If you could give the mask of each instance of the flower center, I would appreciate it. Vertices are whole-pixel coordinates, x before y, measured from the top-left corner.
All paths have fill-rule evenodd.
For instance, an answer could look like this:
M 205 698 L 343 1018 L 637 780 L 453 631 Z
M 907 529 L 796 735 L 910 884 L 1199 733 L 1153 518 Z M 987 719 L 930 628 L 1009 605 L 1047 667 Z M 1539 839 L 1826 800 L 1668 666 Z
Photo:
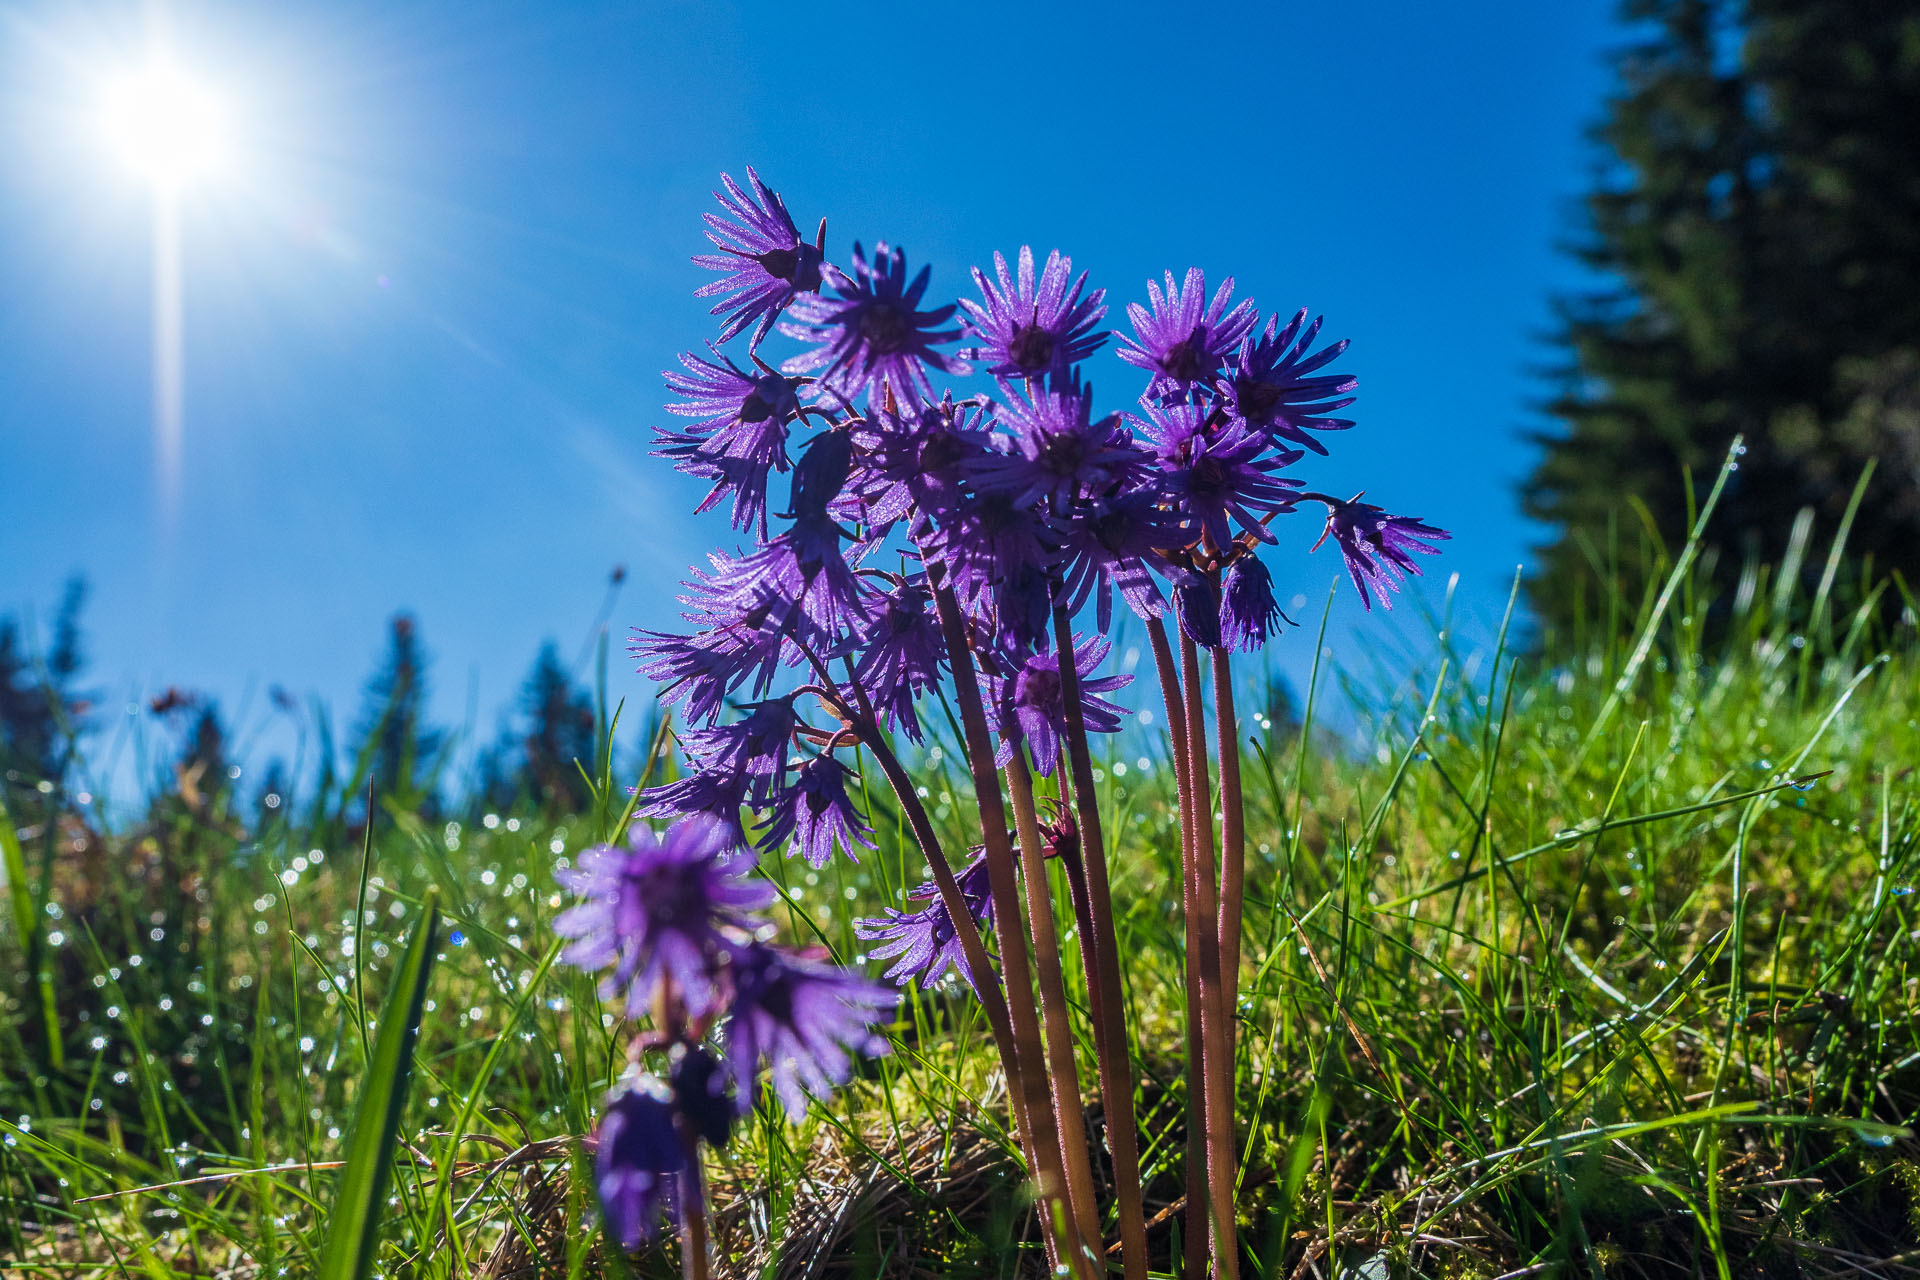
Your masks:
M 963 455 L 962 443 L 957 434 L 942 430 L 929 433 L 920 446 L 918 453 L 919 469 L 924 476 L 948 470 L 958 463 Z
M 1170 347 L 1161 362 L 1162 369 L 1167 376 L 1182 382 L 1197 382 L 1211 371 L 1212 363 L 1207 347 L 1207 331 L 1205 326 L 1196 326 L 1188 337 Z
M 1202 457 L 1191 469 L 1191 486 L 1197 493 L 1210 494 L 1216 493 L 1226 488 L 1229 480 L 1229 472 L 1223 463 L 1213 457 Z
M 765 421 L 778 415 L 784 418 L 789 405 L 794 399 L 790 385 L 784 377 L 775 374 L 762 376 L 756 379 L 752 390 L 742 404 L 739 420 L 744 423 L 755 423 Z
M 1044 668 L 1030 667 L 1022 672 L 1019 682 L 1018 701 L 1025 706 L 1047 713 L 1064 707 L 1059 672 Z
M 906 350 L 911 336 L 915 331 L 910 319 L 898 305 L 885 302 L 873 302 L 863 309 L 858 321 L 858 331 L 873 353 L 881 355 L 896 354 Z
M 651 868 L 631 877 L 632 891 L 649 919 L 659 925 L 667 927 L 685 927 L 703 917 L 708 905 L 704 884 L 696 869 L 681 865 Z
M 1076 434 L 1062 434 L 1044 435 L 1037 460 L 1044 469 L 1059 477 L 1071 477 L 1077 473 L 1085 461 L 1087 454 L 1086 442 Z
M 1090 530 L 1097 541 L 1111 555 L 1118 556 L 1127 544 L 1129 535 L 1135 524 L 1127 515 L 1115 512 L 1094 517 L 1089 523 Z
M 976 526 L 988 537 L 995 537 L 1016 526 L 1019 513 L 1008 496 L 996 495 L 984 499 L 976 504 L 975 519 Z
M 1054 334 L 1037 323 L 1020 328 L 1013 336 L 1008 345 L 1009 362 L 1024 374 L 1033 375 L 1047 371 L 1053 363 L 1055 344 Z
M 1283 388 L 1278 384 L 1264 380 L 1238 379 L 1235 383 L 1235 399 L 1241 415 L 1248 420 L 1260 423 L 1266 422 L 1283 399 Z

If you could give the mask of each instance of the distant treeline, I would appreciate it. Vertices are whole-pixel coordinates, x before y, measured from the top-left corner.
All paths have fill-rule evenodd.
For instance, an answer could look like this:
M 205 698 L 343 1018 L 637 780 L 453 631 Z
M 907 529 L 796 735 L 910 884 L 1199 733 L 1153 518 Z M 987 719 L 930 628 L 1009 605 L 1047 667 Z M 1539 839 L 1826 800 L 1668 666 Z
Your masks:
M 1631 35 L 1614 60 L 1619 81 L 1594 132 L 1601 157 L 1576 252 L 1606 283 L 1558 302 L 1559 384 L 1548 407 L 1562 428 L 1538 438 L 1545 453 L 1523 491 L 1528 512 L 1556 527 L 1530 582 L 1530 597 L 1550 636 L 1592 616 L 1595 580 L 1636 604 L 1648 586 L 1643 540 L 1678 546 L 1689 522 L 1688 473 L 1705 488 L 1737 434 L 1748 446 L 1709 531 L 1725 585 L 1749 562 L 1786 560 L 1798 512 L 1810 508 L 1825 537 L 1841 524 L 1860 478 L 1868 473 L 1847 546 L 1878 570 L 1920 584 L 1920 0 L 1629 0 L 1621 7 Z
M 269 692 L 274 712 L 297 722 L 303 759 L 273 757 L 260 771 L 242 770 L 234 758 L 233 728 L 215 697 L 170 686 L 136 709 L 146 720 L 146 740 L 158 746 L 142 800 L 154 813 L 183 810 L 256 829 L 322 809 L 365 816 L 365 794 L 427 818 L 484 811 L 574 813 L 587 809 L 592 793 L 586 775 L 597 771 L 606 711 L 581 684 L 552 641 L 543 644 L 496 737 L 455 774 L 455 735 L 432 721 L 429 709 L 429 659 L 415 618 L 401 611 L 388 624 L 384 646 L 341 751 L 324 704 L 305 703 L 278 685 Z M 22 821 L 38 813 L 72 812 L 83 746 L 104 727 L 97 693 L 88 687 L 82 618 L 87 592 L 83 579 L 69 581 L 44 641 L 13 614 L 0 615 L 0 797 Z

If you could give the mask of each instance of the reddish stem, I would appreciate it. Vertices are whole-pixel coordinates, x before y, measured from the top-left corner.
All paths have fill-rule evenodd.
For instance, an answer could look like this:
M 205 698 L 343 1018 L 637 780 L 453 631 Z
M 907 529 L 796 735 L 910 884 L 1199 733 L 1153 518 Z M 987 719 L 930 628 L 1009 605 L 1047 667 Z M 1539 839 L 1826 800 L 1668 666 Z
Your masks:
M 1182 843 L 1181 858 L 1185 934 L 1184 991 L 1186 1003 L 1187 1108 L 1186 1199 L 1184 1245 L 1184 1275 L 1193 1279 L 1204 1275 L 1208 1245 L 1207 1219 L 1208 1187 L 1206 1176 L 1206 1099 L 1202 1021 L 1203 998 L 1198 962 L 1202 930 L 1192 846 L 1200 808 L 1194 801 L 1189 753 L 1190 745 L 1181 684 L 1164 625 L 1158 618 L 1149 620 L 1147 626 L 1166 711 L 1176 771 Z
M 1196 817 L 1190 845 L 1197 902 L 1203 1062 L 1201 1077 L 1205 1091 L 1205 1140 L 1209 1207 L 1213 1226 L 1214 1280 L 1236 1280 L 1238 1259 L 1234 1217 L 1233 1062 L 1226 1049 L 1218 938 L 1215 925 L 1219 909 L 1207 764 L 1204 708 L 1198 648 L 1183 634 L 1181 651 L 1191 791 Z
M 952 589 L 943 582 L 942 566 L 929 564 L 929 579 L 948 654 L 982 829 L 995 924 L 1000 943 L 1018 1071 L 1017 1085 L 1022 1089 L 1032 1131 L 1035 1181 L 1043 1198 L 1063 1198 L 1068 1194 L 1063 1153 L 1068 1142 L 1084 1142 L 1084 1134 L 1064 1131 L 1052 1102 L 1025 944 L 1025 923 L 1015 886 L 1017 882 L 1004 805 L 967 631 Z M 1061 1255 L 1084 1260 L 1088 1249 L 1072 1239 L 1058 1243 Z M 1055 1142 L 1044 1141 L 1043 1117 L 1053 1116 Z M 1069 1202 L 1069 1222 L 1078 1228 Z
M 1221 875 L 1218 926 L 1224 1017 L 1224 1040 L 1229 1063 L 1234 1061 L 1244 906 L 1245 849 L 1242 783 L 1230 660 L 1224 647 L 1212 650 L 1212 664 L 1221 801 Z
M 1070 620 L 1064 608 L 1056 607 L 1054 614 L 1055 647 L 1060 656 L 1061 683 L 1066 712 L 1066 737 L 1082 864 L 1069 870 L 1078 873 L 1079 895 L 1085 900 L 1080 922 L 1082 958 L 1086 971 L 1090 1012 L 1094 1026 L 1109 1151 L 1112 1158 L 1125 1280 L 1145 1280 L 1147 1269 L 1145 1219 L 1140 1174 L 1132 1072 L 1107 861 L 1083 711 L 1080 678 L 1074 661 Z
M 1062 1154 L 1071 1208 L 1083 1243 L 1097 1251 L 1102 1245 L 1099 1210 L 1092 1177 L 1069 1008 L 1065 992 L 1056 923 L 1035 807 L 1031 776 L 1022 753 L 1017 751 L 1005 770 L 1017 831 L 1040 996 L 1048 1068 L 1062 1140 Z

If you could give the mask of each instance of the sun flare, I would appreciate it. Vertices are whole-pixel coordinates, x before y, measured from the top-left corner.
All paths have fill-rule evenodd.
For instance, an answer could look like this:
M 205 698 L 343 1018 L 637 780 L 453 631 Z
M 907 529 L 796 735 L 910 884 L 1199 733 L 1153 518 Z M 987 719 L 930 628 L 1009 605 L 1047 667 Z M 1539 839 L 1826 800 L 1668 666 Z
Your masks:
M 225 157 L 224 122 L 218 100 L 202 85 L 176 67 L 160 63 L 109 84 L 103 106 L 103 124 L 109 143 L 131 169 L 162 186 L 176 186 L 217 173 Z

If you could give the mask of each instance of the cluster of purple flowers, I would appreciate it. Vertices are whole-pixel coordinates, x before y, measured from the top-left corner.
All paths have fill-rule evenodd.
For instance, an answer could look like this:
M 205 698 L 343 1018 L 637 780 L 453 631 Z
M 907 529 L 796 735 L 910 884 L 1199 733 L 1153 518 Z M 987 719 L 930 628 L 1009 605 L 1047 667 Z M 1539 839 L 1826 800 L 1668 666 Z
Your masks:
M 825 962 L 766 942 L 768 923 L 754 914 L 775 899 L 770 886 L 752 879 L 755 859 L 741 851 L 726 824 L 697 816 L 682 820 L 661 834 L 636 823 L 625 846 L 596 846 L 556 876 L 579 900 L 556 920 L 556 932 L 570 940 L 562 960 L 585 971 L 604 972 L 602 995 L 622 998 L 630 1016 L 652 1018 L 650 1034 L 634 1038 L 635 1067 L 609 1100 L 596 1138 L 597 1181 L 609 1234 L 631 1249 L 652 1236 L 663 1220 L 678 1221 L 701 1204 L 699 1145 L 725 1146 L 736 1116 L 752 1110 L 763 1066 L 789 1115 L 803 1114 L 809 1096 L 820 1098 L 851 1075 L 850 1051 L 883 1054 L 887 1045 L 870 1024 L 891 1014 L 896 992 Z M 665 1057 L 665 1077 L 639 1069 L 649 1051 Z M 716 1033 L 723 1051 L 708 1047 L 708 1033 Z
M 1319 319 L 1262 315 L 1225 280 L 1212 293 L 1198 268 L 1150 285 L 1116 354 L 1148 379 L 1138 403 L 1122 413 L 1098 409 L 1081 364 L 1106 344 L 1107 297 L 1056 250 L 1039 265 L 1029 247 L 972 274 L 978 297 L 940 303 L 897 245 L 855 246 L 845 268 L 826 259 L 825 221 L 809 243 L 779 197 L 749 168 L 745 187 L 726 177 L 698 265 L 723 274 L 699 290 L 722 323 L 715 341 L 664 376 L 687 427 L 658 431 L 658 455 L 712 485 L 700 510 L 729 502 L 733 527 L 753 542 L 685 581 L 686 633 L 638 631 L 632 651 L 683 717 L 684 776 L 641 794 L 642 815 L 677 822 L 666 839 L 593 852 L 570 880 L 588 901 L 564 918 L 574 963 L 603 969 L 636 1013 L 655 1005 L 656 1034 L 679 1035 L 674 1076 L 628 1090 L 610 1111 L 599 1154 L 609 1221 L 625 1228 L 698 1196 L 694 1138 L 725 1141 L 714 1092 L 729 1081 L 743 1107 L 763 1057 L 789 1109 L 847 1075 L 846 1045 L 870 1049 L 865 1020 L 887 1007 L 876 987 L 753 940 L 749 912 L 763 901 L 743 878 L 755 852 L 797 852 L 815 867 L 875 845 L 841 752 L 924 736 L 916 706 L 927 691 L 964 676 L 996 741 L 994 763 L 1056 776 L 1071 732 L 1117 732 L 1126 711 L 1107 699 L 1132 677 L 1099 673 L 1109 654 L 1115 595 L 1144 620 L 1170 616 L 1194 646 L 1220 653 L 1260 648 L 1283 620 L 1260 548 L 1275 542 L 1271 521 L 1315 501 L 1366 605 L 1388 593 L 1445 532 L 1369 505 L 1310 492 L 1287 470 L 1349 421 L 1356 379 L 1330 369 L 1347 343 L 1321 343 Z M 908 894 L 919 906 L 858 924 L 897 982 L 929 983 L 952 968 L 978 991 L 997 979 L 968 965 L 953 906 L 989 927 L 1000 874 L 979 856 L 949 880 Z M 724 1017 L 725 1070 L 700 1049 L 699 1032 Z M 801 346 L 776 366 L 761 351 L 774 333 Z M 978 371 L 986 390 L 958 395 L 950 382 Z M 1071 635 L 1069 620 L 1091 612 L 1092 634 Z M 776 474 L 787 477 L 785 509 L 777 509 Z
M 1110 630 L 1116 593 L 1142 618 L 1172 614 L 1201 646 L 1249 652 L 1272 638 L 1283 617 L 1258 547 L 1275 542 L 1269 522 L 1315 500 L 1366 604 L 1381 598 L 1445 532 L 1367 504 L 1307 493 L 1286 468 L 1325 447 L 1316 434 L 1347 428 L 1356 379 L 1328 369 L 1348 344 L 1319 345 L 1320 319 L 1261 317 L 1228 278 L 1211 295 L 1199 269 L 1148 287 L 1149 305 L 1132 304 L 1119 358 L 1149 375 L 1135 412 L 1099 413 L 1078 364 L 1105 344 L 1106 297 L 1055 250 L 1038 270 L 1030 248 L 973 275 L 979 298 L 928 307 L 929 269 L 910 274 L 903 249 L 880 244 L 842 270 L 802 238 L 782 200 L 749 169 L 748 191 L 728 178 L 708 234 L 723 252 L 695 260 L 727 275 L 701 292 L 721 294 L 722 342 L 752 329 L 745 362 L 687 354 L 665 377 L 692 429 L 660 433 L 659 453 L 713 485 L 702 510 L 730 497 L 735 528 L 757 533 L 757 546 L 686 582 L 687 634 L 639 632 L 633 652 L 696 726 L 682 737 L 694 774 L 646 796 L 649 815 L 711 814 L 748 841 L 743 812 L 761 813 L 760 847 L 797 849 L 813 865 L 871 843 L 832 751 L 858 741 L 842 729 L 868 707 L 889 728 L 919 742 L 915 703 L 952 661 L 929 595 L 929 574 L 951 590 L 968 617 L 970 649 L 989 690 L 1003 759 L 1024 744 L 1041 774 L 1055 771 L 1063 722 L 1058 656 L 1046 647 L 1051 610 L 1092 604 L 1098 631 Z M 1089 693 L 1112 692 L 1131 677 L 1093 677 L 1109 646 L 1099 637 L 1076 647 L 1076 666 Z M 935 397 L 930 376 L 965 374 L 980 366 L 998 394 Z M 743 718 L 718 724 L 723 709 L 767 695 L 790 666 L 814 677 L 801 693 L 745 703 Z M 784 527 L 768 530 L 768 489 L 773 472 L 792 473 Z M 776 370 L 758 350 L 774 329 L 808 346 Z M 863 567 L 891 543 L 921 562 L 908 574 Z M 1117 730 L 1121 709 L 1097 699 L 1086 706 L 1089 730 Z M 802 722 L 795 703 L 812 693 L 836 724 L 818 729 Z M 794 742 L 814 749 L 810 762 L 789 761 Z

